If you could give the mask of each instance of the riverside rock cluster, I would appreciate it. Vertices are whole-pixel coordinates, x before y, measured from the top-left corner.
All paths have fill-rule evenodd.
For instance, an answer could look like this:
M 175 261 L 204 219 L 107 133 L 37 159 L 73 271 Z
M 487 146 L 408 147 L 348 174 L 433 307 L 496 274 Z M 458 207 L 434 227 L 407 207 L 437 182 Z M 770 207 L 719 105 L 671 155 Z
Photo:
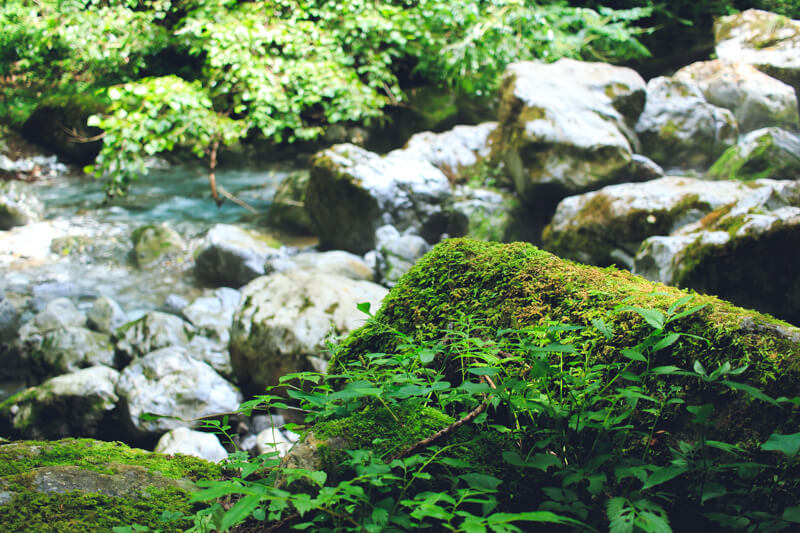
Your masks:
M 58 256 L 91 257 L 125 247 L 137 271 L 192 281 L 193 295 L 170 294 L 159 308 L 127 310 L 107 295 L 85 295 L 79 285 L 40 283 L 26 293 L 7 280 L 0 302 L 0 382 L 18 383 L 20 391 L 0 404 L 0 437 L 48 439 L 77 436 L 116 439 L 220 460 L 227 453 L 214 435 L 196 431 L 208 417 L 235 411 L 243 399 L 275 385 L 284 373 L 327 368 L 326 341 L 357 329 L 367 317 L 355 307 L 365 301 L 376 311 L 388 290 L 437 242 L 450 235 L 502 241 L 529 240 L 560 256 L 600 266 L 617 264 L 651 280 L 707 292 L 800 324 L 800 279 L 792 267 L 800 262 L 800 118 L 797 107 L 800 90 L 800 22 L 753 10 L 716 21 L 717 59 L 688 65 L 672 75 L 646 81 L 630 68 L 564 59 L 552 64 L 522 62 L 509 65 L 500 88 L 497 121 L 414 135 L 403 148 L 381 155 L 352 144 L 338 144 L 312 155 L 307 172 L 296 172 L 277 190 L 271 223 L 296 231 L 308 230 L 319 238 L 319 248 L 279 246 L 262 232 L 225 223 L 212 225 L 201 235 L 188 234 L 177 227 L 148 224 L 120 237 L 78 235 L 48 215 L 26 182 L 0 182 L 0 242 L 3 268 L 19 269 L 20 261 L 43 262 Z M 280 420 L 243 416 L 235 432 L 242 448 L 263 453 L 268 442 L 284 453 L 296 437 L 280 428 Z M 7 173 L 25 166 L 7 158 L 0 160 Z

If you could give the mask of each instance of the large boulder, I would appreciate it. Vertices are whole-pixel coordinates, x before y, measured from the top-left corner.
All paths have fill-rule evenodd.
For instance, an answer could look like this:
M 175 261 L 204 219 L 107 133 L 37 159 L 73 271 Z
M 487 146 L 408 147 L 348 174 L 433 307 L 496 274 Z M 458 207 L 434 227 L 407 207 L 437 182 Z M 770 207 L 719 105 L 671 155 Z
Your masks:
M 737 121 L 741 134 L 769 126 L 788 128 L 797 128 L 800 123 L 797 98 L 793 87 L 763 73 L 753 66 L 745 63 L 730 62 L 717 59 L 709 61 L 696 62 L 675 72 L 674 79 L 696 83 L 709 103 L 732 111 Z
M 747 181 L 762 178 L 795 180 L 800 179 L 800 136 L 788 131 L 778 128 L 764 128 L 753 131 L 742 137 L 736 145 L 727 149 L 708 171 L 708 177 L 715 179 L 734 179 Z
M 267 220 L 269 224 L 280 229 L 294 233 L 307 234 L 312 232 L 311 220 L 305 208 L 306 192 L 310 174 L 306 171 L 297 171 L 288 174 L 278 186 L 267 214 Z
M 800 182 L 757 180 L 748 196 L 738 202 L 720 207 L 696 223 L 685 227 L 668 236 L 654 236 L 644 241 L 635 259 L 634 271 L 651 279 L 707 293 L 719 295 L 737 304 L 767 312 L 796 324 L 800 324 L 800 280 L 791 266 L 800 263 Z
M 320 246 L 327 249 L 341 249 L 361 255 L 375 247 L 375 229 L 389 223 L 402 230 L 412 228 L 430 242 L 437 241 L 446 230 L 449 216 L 445 205 L 451 196 L 449 180 L 441 171 L 429 163 L 400 154 L 383 157 L 353 145 L 341 144 L 315 154 L 311 160 L 311 171 L 307 194 L 306 205 L 315 233 L 320 237 Z
M 781 15 L 765 11 L 751 9 L 736 14 L 718 18 L 714 23 L 715 51 L 720 59 L 751 64 L 763 72 L 794 87 L 796 92 L 800 95 L 800 36 L 800 22 Z
M 606 266 L 615 263 L 629 269 L 633 267 L 633 259 L 642 241 L 650 236 L 668 234 L 681 227 L 697 221 L 715 209 L 750 195 L 752 191 L 750 187 L 736 182 L 715 182 L 683 177 L 665 177 L 649 182 L 612 185 L 597 191 L 569 197 L 561 201 L 550 224 L 543 233 L 544 246 L 560 256 L 591 264 Z
M 631 129 L 644 105 L 644 80 L 633 70 L 600 63 L 589 63 L 563 59 L 553 64 L 522 62 L 509 65 L 503 77 L 498 126 L 491 149 L 493 158 L 504 163 L 506 172 L 524 201 L 548 211 L 563 197 L 597 188 L 615 181 L 630 164 L 637 140 Z
M 123 370 L 115 391 L 119 397 L 123 421 L 126 430 L 133 438 L 162 434 L 166 431 L 180 427 L 200 425 L 199 418 L 235 411 L 241 401 L 241 395 L 235 387 L 216 372 L 207 364 L 192 357 L 185 349 L 173 346 L 154 351 L 136 360 Z
M 497 122 L 486 122 L 476 125 L 459 125 L 450 130 L 440 133 L 426 131 L 413 135 L 402 149 L 395 150 L 389 155 L 402 155 L 409 158 L 427 161 L 439 169 L 454 183 L 464 181 L 469 177 L 470 170 L 490 155 L 490 135 L 497 126 Z
M 112 333 L 128 321 L 127 315 L 117 302 L 110 298 L 105 296 L 101 296 L 95 300 L 87 314 L 88 324 L 93 330 L 105 333 Z
M 463 186 L 455 190 L 456 198 L 453 203 L 453 216 L 449 233 L 453 235 L 462 235 L 473 239 L 508 242 L 515 240 L 528 240 L 539 237 L 525 235 L 525 230 L 529 225 L 525 224 L 524 207 L 517 196 L 509 191 L 477 187 Z
M 309 251 L 275 259 L 268 261 L 267 266 L 268 273 L 281 272 L 293 269 L 301 269 L 342 276 L 355 280 L 373 281 L 375 274 L 374 269 L 360 256 L 341 250 L 333 250 L 323 252 Z
M 187 346 L 196 332 L 195 328 L 188 322 L 177 316 L 157 311 L 151 311 L 135 321 L 126 324 L 116 331 L 116 348 L 120 355 L 128 360 L 147 354 L 155 350 L 169 346 Z
M 674 78 L 658 77 L 647 82 L 647 99 L 645 107 L 635 127 L 642 145 L 642 152 L 657 163 L 666 167 L 688 169 L 705 169 L 727 148 L 737 142 L 738 128 L 734 115 L 730 110 L 713 105 L 706 101 L 702 91 L 695 83 Z
M 359 303 L 369 302 L 375 310 L 387 292 L 385 288 L 367 281 L 355 281 L 344 277 L 300 270 L 274 274 L 255 279 L 242 289 L 242 298 L 233 320 L 230 347 L 231 360 L 239 383 L 248 393 L 263 394 L 266 387 L 276 385 L 280 377 L 287 373 L 313 369 L 324 370 L 326 365 L 325 343 L 332 335 L 344 335 L 363 323 L 367 317 L 356 308 Z
M 0 434 L 29 439 L 54 439 L 72 436 L 102 436 L 113 439 L 117 424 L 113 423 L 112 412 L 119 398 L 113 393 L 120 374 L 115 370 L 104 366 L 95 366 L 52 378 L 39 385 L 21 392 L 0 404 Z
M 43 205 L 28 189 L 27 184 L 15 181 L 8 181 L 0 180 L 0 230 L 8 230 L 16 226 L 24 225 L 42 218 L 43 212 Z
M 22 441 L 0 445 L 0 530 L 7 532 L 79 531 L 89 533 L 108 533 L 116 528 L 129 529 L 132 523 L 145 530 L 178 533 L 192 526 L 189 516 L 195 511 L 189 497 L 197 488 L 194 482 L 202 479 L 215 480 L 222 477 L 220 466 L 189 456 L 167 456 L 132 448 L 118 442 L 105 442 L 86 439 L 66 439 L 52 442 Z M 172 522 L 165 522 L 162 518 L 165 509 L 182 517 Z
M 264 264 L 268 257 L 280 255 L 280 251 L 272 247 L 268 239 L 235 226 L 226 224 L 217 224 L 209 230 L 199 247 L 195 259 L 195 274 L 201 280 L 215 286 L 226 286 L 238 288 L 257 277 L 264 274 Z
M 382 283 L 387 286 L 391 287 L 412 267 L 417 260 L 430 250 L 430 245 L 421 237 L 412 233 L 400 233 L 394 226 L 386 225 L 376 230 L 376 270 Z

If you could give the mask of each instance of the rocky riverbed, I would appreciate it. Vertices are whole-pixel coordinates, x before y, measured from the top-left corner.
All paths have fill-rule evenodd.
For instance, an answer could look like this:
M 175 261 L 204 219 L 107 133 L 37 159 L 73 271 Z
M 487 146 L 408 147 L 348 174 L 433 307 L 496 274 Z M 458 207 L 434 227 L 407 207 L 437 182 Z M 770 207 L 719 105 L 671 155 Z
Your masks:
M 336 144 L 313 155 L 308 163 L 220 169 L 217 180 L 255 212 L 229 201 L 218 209 L 210 198 L 204 168 L 184 166 L 155 169 L 132 188 L 130 197 L 105 203 L 102 184 L 90 181 L 52 156 L 0 157 L 3 176 L 16 179 L 0 182 L 0 356 L 0 435 L 18 438 L 92 437 L 117 439 L 165 450 L 193 451 L 215 461 L 226 454 L 216 437 L 193 431 L 205 417 L 235 410 L 244 397 L 261 392 L 288 372 L 326 369 L 326 340 L 349 333 L 366 319 L 355 305 L 368 301 L 375 310 L 389 289 L 435 243 L 451 235 L 503 241 L 529 240 L 564 257 L 601 266 L 615 264 L 656 281 L 710 293 L 800 324 L 800 146 L 798 110 L 800 23 L 753 10 L 717 21 L 717 59 L 689 65 L 670 75 L 645 80 L 630 68 L 565 59 L 552 64 L 516 63 L 508 67 L 499 96 L 497 121 L 414 135 L 405 146 L 381 155 L 352 144 Z M 272 441 L 285 451 L 295 436 L 282 430 L 280 415 L 242 418 L 234 429 L 239 446 L 255 453 Z

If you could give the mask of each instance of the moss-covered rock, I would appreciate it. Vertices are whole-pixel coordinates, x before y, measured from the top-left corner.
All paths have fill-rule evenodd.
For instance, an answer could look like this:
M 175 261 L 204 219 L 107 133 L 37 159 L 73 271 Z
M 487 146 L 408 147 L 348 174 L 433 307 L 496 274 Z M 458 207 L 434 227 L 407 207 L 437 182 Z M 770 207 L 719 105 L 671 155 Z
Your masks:
M 612 268 L 602 269 L 576 264 L 523 243 L 501 244 L 454 239 L 439 244 L 414 267 L 391 291 L 374 320 L 352 333 L 330 367 L 335 370 L 364 353 L 384 352 L 392 349 L 398 337 L 387 333 L 386 325 L 419 339 L 440 339 L 465 315 L 492 331 L 496 328 L 520 328 L 554 322 L 586 326 L 581 344 L 588 361 L 605 362 L 620 357 L 620 349 L 636 345 L 651 329 L 636 313 L 614 311 L 620 303 L 663 311 L 687 293 Z M 681 331 L 708 340 L 703 342 L 688 337 L 668 350 L 659 351 L 652 365 L 674 365 L 689 370 L 696 360 L 712 370 L 727 361 L 734 365 L 750 365 L 741 378 L 775 396 L 793 397 L 800 393 L 800 330 L 764 314 L 739 308 L 715 297 L 695 294 L 692 304 L 706 305 L 702 310 L 680 320 L 675 326 Z M 701 394 L 707 399 L 715 397 L 722 421 L 714 430 L 716 436 L 747 444 L 762 442 L 773 431 L 787 430 L 791 434 L 796 428 L 800 414 L 779 409 L 770 410 L 739 395 L 717 389 L 710 393 L 694 381 L 683 383 L 690 395 Z M 591 325 L 595 319 L 604 319 L 614 333 L 609 340 Z
M 187 244 L 175 230 L 162 223 L 161 225 L 148 225 L 137 228 L 132 235 L 132 239 L 134 246 L 134 258 L 139 268 L 147 268 L 173 260 L 181 260 L 183 255 L 187 253 Z
M 167 456 L 129 448 L 123 444 L 82 439 L 68 439 L 54 442 L 23 441 L 0 445 L 0 531 L 31 533 L 69 531 L 108 533 L 113 527 L 138 524 L 165 532 L 184 531 L 191 524 L 185 518 L 163 523 L 160 516 L 166 511 L 187 515 L 194 510 L 189 498 L 195 482 L 202 479 L 218 479 L 223 475 L 219 466 L 194 457 L 184 456 Z
M 746 181 L 765 178 L 772 179 L 800 179 L 800 137 L 791 132 L 777 128 L 764 128 L 752 132 L 744 136 L 736 145 L 729 148 L 725 151 L 709 170 L 708 176 L 713 179 L 733 179 Z
M 299 234 L 308 234 L 312 232 L 310 219 L 305 209 L 306 191 L 309 177 L 308 172 L 298 171 L 290 174 L 279 184 L 269 208 L 267 220 L 270 225 L 280 229 Z

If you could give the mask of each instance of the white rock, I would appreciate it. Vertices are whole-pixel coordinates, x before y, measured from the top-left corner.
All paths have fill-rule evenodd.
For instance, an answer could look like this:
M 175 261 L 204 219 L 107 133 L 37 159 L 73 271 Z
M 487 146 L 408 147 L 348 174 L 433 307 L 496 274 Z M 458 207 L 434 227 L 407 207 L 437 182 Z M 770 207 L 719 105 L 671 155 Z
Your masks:
M 224 460 L 228 457 L 228 453 L 214 434 L 197 431 L 184 427 L 180 427 L 165 433 L 159 440 L 154 450 L 155 452 L 165 454 L 174 454 L 178 453 L 182 454 L 195 456 L 213 462 L 219 462 Z

